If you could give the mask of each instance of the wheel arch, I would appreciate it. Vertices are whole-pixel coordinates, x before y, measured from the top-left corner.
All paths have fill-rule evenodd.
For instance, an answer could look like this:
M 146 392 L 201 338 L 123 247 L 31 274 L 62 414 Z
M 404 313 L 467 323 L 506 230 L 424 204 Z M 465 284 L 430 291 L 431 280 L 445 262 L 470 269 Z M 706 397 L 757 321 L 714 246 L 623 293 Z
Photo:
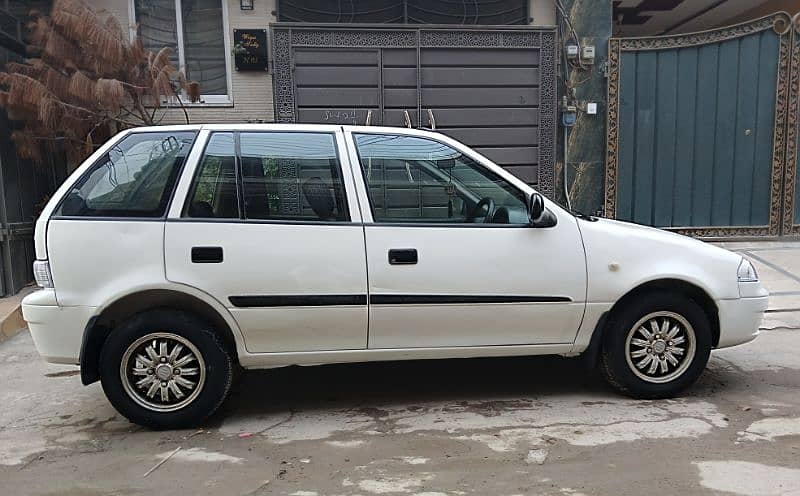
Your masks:
M 667 291 L 680 294 L 693 300 L 701 307 L 709 319 L 712 335 L 712 347 L 717 348 L 720 338 L 720 325 L 717 305 L 707 291 L 694 283 L 682 279 L 672 278 L 659 278 L 642 283 L 630 290 L 617 300 L 611 308 L 600 317 L 594 330 L 588 347 L 584 354 L 586 359 L 592 367 L 597 363 L 600 349 L 610 316 L 631 301 L 644 294 L 655 291 Z
M 99 380 L 99 362 L 100 352 L 106 339 L 115 326 L 138 313 L 155 308 L 166 308 L 185 311 L 194 314 L 212 324 L 219 334 L 225 347 L 230 351 L 237 362 L 239 353 L 237 334 L 240 336 L 239 330 L 232 318 L 222 306 L 215 302 L 216 305 L 199 296 L 184 290 L 172 288 L 149 288 L 122 295 L 111 301 L 100 309 L 96 315 L 87 323 L 83 336 L 80 355 L 80 367 L 82 384 L 87 385 Z

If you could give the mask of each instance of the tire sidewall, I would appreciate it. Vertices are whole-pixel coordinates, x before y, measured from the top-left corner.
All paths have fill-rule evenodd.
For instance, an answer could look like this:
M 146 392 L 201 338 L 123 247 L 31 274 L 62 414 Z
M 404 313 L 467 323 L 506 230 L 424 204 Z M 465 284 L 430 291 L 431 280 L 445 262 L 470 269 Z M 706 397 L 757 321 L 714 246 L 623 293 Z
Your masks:
M 626 394 L 636 397 L 654 399 L 671 397 L 682 391 L 695 382 L 704 370 L 707 364 L 712 346 L 712 339 L 709 319 L 701 307 L 696 302 L 683 296 L 670 293 L 649 293 L 640 296 L 637 300 L 624 307 L 611 318 L 604 339 L 602 358 L 606 373 L 613 385 Z M 691 363 L 684 373 L 668 383 L 652 383 L 639 378 L 631 369 L 626 358 L 627 335 L 635 324 L 646 315 L 660 311 L 669 311 L 681 315 L 691 324 L 695 335 L 696 351 Z
M 106 340 L 102 348 L 100 358 L 100 373 L 102 386 L 107 397 L 114 407 L 132 422 L 156 429 L 180 428 L 195 425 L 211 415 L 222 403 L 230 390 L 233 372 L 232 359 L 216 335 L 212 326 L 200 319 L 186 312 L 163 309 L 157 309 L 137 314 L 115 328 Z M 181 336 L 191 342 L 199 350 L 205 364 L 206 376 L 202 390 L 192 402 L 178 410 L 170 412 L 161 412 L 148 409 L 134 401 L 125 390 L 120 375 L 120 367 L 123 355 L 129 346 L 138 339 L 153 332 L 168 332 Z

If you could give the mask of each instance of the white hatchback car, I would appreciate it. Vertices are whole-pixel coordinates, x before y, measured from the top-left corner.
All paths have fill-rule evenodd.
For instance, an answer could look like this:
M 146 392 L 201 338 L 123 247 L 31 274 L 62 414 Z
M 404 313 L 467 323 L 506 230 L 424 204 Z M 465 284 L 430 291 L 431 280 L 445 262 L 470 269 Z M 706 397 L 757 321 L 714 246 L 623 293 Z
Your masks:
M 112 404 L 131 421 L 161 429 L 197 423 L 216 411 L 230 390 L 234 367 L 257 368 L 359 361 L 554 354 L 587 356 L 619 392 L 643 399 L 673 396 L 699 378 L 712 350 L 753 340 L 769 299 L 752 265 L 741 256 L 689 238 L 651 228 L 572 214 L 546 199 L 511 174 L 455 140 L 434 132 L 397 128 L 273 124 L 180 126 L 132 129 L 119 134 L 90 156 L 53 196 L 36 224 L 34 274 L 42 289 L 24 298 L 23 311 L 39 353 L 49 362 L 79 364 L 84 385 L 99 380 Z

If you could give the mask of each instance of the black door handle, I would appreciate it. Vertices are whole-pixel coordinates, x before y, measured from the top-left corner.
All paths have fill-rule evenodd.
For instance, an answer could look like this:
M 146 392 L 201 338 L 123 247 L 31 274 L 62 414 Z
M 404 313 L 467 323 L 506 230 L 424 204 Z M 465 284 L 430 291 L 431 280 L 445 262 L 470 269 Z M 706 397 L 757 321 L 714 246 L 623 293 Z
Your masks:
M 388 256 L 389 264 L 394 265 L 398 265 L 417 264 L 418 260 L 418 254 L 416 249 L 389 249 Z
M 193 263 L 219 263 L 223 262 L 223 249 L 220 247 L 193 247 L 191 251 L 191 259 Z

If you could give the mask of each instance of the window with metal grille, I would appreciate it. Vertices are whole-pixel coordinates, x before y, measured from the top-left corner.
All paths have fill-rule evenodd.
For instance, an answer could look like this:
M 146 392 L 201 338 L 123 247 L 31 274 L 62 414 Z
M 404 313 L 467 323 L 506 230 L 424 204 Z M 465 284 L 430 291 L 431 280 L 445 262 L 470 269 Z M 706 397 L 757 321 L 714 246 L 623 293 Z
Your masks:
M 523 25 L 529 23 L 529 0 L 352 0 L 348 1 L 334 0 L 278 0 L 278 20 L 284 22 L 335 23 L 392 23 L 425 24 L 494 25 Z

